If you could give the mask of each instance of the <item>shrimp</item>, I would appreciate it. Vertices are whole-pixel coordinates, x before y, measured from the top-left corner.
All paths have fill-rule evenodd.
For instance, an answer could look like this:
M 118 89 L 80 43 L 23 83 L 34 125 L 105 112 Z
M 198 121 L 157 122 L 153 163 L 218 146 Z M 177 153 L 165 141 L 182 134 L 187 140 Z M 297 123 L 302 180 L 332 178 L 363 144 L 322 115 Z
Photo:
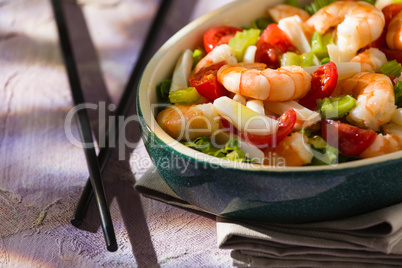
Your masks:
M 386 36 L 386 42 L 389 48 L 392 49 L 398 50 L 402 50 L 402 12 L 399 12 L 398 14 L 393 17 L 388 26 Z
M 265 68 L 265 64 L 259 63 L 239 63 L 222 66 L 217 73 L 218 80 L 228 91 L 248 97 L 260 100 L 283 101 L 298 99 L 306 95 L 306 93 L 311 89 L 311 75 L 309 74 L 299 66 L 285 66 L 275 70 L 273 69 Z
M 350 59 L 354 56 L 359 49 L 369 44 L 379 38 L 383 30 L 385 23 L 384 15 L 381 11 L 372 5 L 364 2 L 341 1 L 337 1 L 322 8 L 308 19 L 305 23 L 307 27 L 320 33 L 323 34 L 332 27 L 337 26 L 336 33 L 336 43 L 340 51 Z
M 361 71 L 364 72 L 380 72 L 380 69 L 383 64 L 387 62 L 387 59 L 385 54 L 377 48 L 370 48 L 366 50 L 365 50 L 354 57 L 349 61 L 352 62 L 357 62 L 361 64 Z
M 308 143 L 308 138 L 300 132 L 295 132 L 285 138 L 279 143 L 277 147 L 270 147 L 264 150 L 265 158 L 264 165 L 277 165 L 282 163 L 286 166 L 301 166 L 312 162 L 313 156 L 310 146 Z
M 347 117 L 348 121 L 353 123 L 357 126 L 363 128 L 368 128 L 375 131 L 378 131 L 380 126 L 390 121 L 396 109 L 395 102 L 395 97 L 392 83 L 389 77 L 383 74 L 366 72 L 358 73 L 349 78 L 339 81 L 337 86 L 332 96 L 338 96 L 348 94 L 357 99 L 356 103 L 356 107 L 352 109 Z
M 302 21 L 306 21 L 310 16 L 307 12 L 302 9 L 291 6 L 292 5 L 281 4 L 268 9 L 268 12 L 272 19 L 277 23 L 282 19 L 296 15 L 298 15 Z
M 373 143 L 359 155 L 359 157 L 364 159 L 383 155 L 401 150 L 401 146 L 398 142 L 393 135 L 385 134 L 387 135 L 379 134 L 378 134 Z
M 188 106 L 182 105 L 176 105 L 166 108 L 159 113 L 157 117 L 157 121 L 164 131 L 174 138 L 180 140 L 192 140 L 201 136 L 210 136 L 220 128 L 220 118 L 215 108 L 211 102 L 206 104 L 201 104 Z
M 364 151 L 359 155 L 362 158 L 369 158 L 377 156 L 383 155 L 401 150 L 402 150 L 402 126 L 392 122 L 387 124 L 382 127 L 384 134 L 378 134 L 376 138 L 372 144 Z
M 237 60 L 233 51 L 227 44 L 223 44 L 216 47 L 198 62 L 193 71 L 193 73 L 197 73 L 198 71 L 202 69 L 221 62 L 226 62 L 226 64 L 230 64 L 237 63 Z

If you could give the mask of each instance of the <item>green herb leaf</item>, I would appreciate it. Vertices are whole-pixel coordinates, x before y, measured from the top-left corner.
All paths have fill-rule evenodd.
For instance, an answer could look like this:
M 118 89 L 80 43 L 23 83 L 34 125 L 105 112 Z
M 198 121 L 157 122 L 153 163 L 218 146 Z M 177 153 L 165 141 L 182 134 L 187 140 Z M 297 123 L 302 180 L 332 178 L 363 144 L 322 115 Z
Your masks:
M 395 106 L 396 104 L 398 108 L 402 107 L 402 81 L 398 81 L 396 85 L 394 86 L 395 100 Z
M 285 0 L 285 4 L 295 7 L 300 8 L 300 6 L 298 0 Z
M 336 1 L 337 0 L 313 0 L 315 1 L 303 9 L 311 15 L 312 15 L 317 12 L 317 11 L 323 7 L 324 7 Z
M 244 151 L 240 150 L 238 144 L 238 140 L 234 139 L 230 139 L 223 148 L 218 148 L 214 147 L 210 140 L 210 138 L 206 136 L 198 138 L 191 142 L 187 142 L 183 143 L 185 145 L 189 147 L 197 150 L 203 153 L 214 156 L 220 158 L 227 159 L 232 161 L 245 162 L 250 162 L 245 156 Z
M 168 102 L 169 100 L 169 93 L 171 84 L 171 80 L 169 78 L 158 83 L 156 87 L 158 97 L 161 102 Z

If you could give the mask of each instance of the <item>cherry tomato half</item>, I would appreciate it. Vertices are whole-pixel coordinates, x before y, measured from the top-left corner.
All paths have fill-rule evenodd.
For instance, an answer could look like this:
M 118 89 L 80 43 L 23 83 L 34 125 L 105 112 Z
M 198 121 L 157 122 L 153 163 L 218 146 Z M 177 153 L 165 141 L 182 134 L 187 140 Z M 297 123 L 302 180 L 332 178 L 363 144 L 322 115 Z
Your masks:
M 217 78 L 217 73 L 220 68 L 227 63 L 223 61 L 223 62 L 218 63 L 200 70 L 196 73 L 190 75 L 189 81 L 191 86 L 195 87 L 199 94 L 207 99 L 212 102 L 217 98 L 224 96 L 227 96 L 228 92 L 221 83 L 220 84 Z
M 329 62 L 319 67 L 319 68 L 311 74 L 312 78 L 311 84 L 311 88 L 307 95 L 300 99 L 299 102 L 302 105 L 310 109 L 315 110 L 317 105 L 315 100 L 328 97 L 332 94 L 335 89 L 337 82 L 338 78 L 338 74 L 336 65 L 332 62 Z
M 214 27 L 210 29 L 206 32 L 205 33 L 203 37 L 204 47 L 207 53 L 208 53 L 213 50 L 216 46 L 218 46 L 222 44 L 228 44 L 230 39 L 239 31 L 244 31 L 241 29 L 236 27 L 228 26 L 217 26 L 219 27 Z
M 280 67 L 280 58 L 282 54 L 288 51 L 297 51 L 293 45 L 290 41 L 287 35 L 279 28 L 277 24 L 272 23 L 266 27 L 256 44 L 257 48 L 255 58 L 256 62 L 266 63 L 267 67 L 275 69 Z
M 252 134 L 245 131 L 240 133 L 240 136 L 245 140 L 251 144 L 259 148 L 265 148 L 269 146 L 275 147 L 278 143 L 286 137 L 292 131 L 297 119 L 297 115 L 295 109 L 291 109 L 283 113 L 279 119 L 279 125 L 277 133 L 268 135 L 262 135 Z
M 282 31 L 277 24 L 271 22 L 263 32 L 257 42 L 257 46 L 261 43 L 267 43 L 275 46 L 279 48 L 282 53 L 284 53 L 288 51 L 295 51 L 296 49 L 291 42 L 285 32 Z
M 347 156 L 352 156 L 357 155 L 363 152 L 369 146 L 373 143 L 377 135 L 374 131 L 362 129 L 348 124 L 332 120 L 326 119 L 321 121 L 321 127 L 322 135 L 328 144 L 332 146 L 337 148 L 343 154 Z
M 268 43 L 260 42 L 262 43 L 257 44 L 257 48 L 255 56 L 255 61 L 258 62 L 266 64 L 267 67 L 272 69 L 276 69 L 280 67 L 281 63 L 281 55 L 283 54 L 281 50 L 276 46 Z

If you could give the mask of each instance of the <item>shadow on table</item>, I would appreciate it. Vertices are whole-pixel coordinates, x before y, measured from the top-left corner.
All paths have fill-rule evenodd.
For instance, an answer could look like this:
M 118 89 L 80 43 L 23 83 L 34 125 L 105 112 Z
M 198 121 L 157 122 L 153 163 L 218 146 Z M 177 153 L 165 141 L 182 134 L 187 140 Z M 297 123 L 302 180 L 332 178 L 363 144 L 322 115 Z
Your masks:
M 134 191 L 133 186 L 135 179 L 130 170 L 128 161 L 118 161 L 116 155 L 117 153 L 115 149 L 106 169 L 120 172 L 118 177 L 117 175 L 109 172 L 103 173 L 105 191 L 109 206 L 114 197 L 116 198 L 120 211 L 132 248 L 133 253 L 139 266 L 154 264 L 158 263 L 156 254 L 153 247 L 140 199 L 139 194 Z M 104 102 L 106 106 L 112 103 L 106 87 L 95 48 L 91 40 L 90 36 L 83 13 L 80 7 L 71 2 L 65 1 L 65 8 L 66 16 L 71 37 L 75 44 L 73 44 L 75 57 L 76 58 L 81 79 L 83 89 L 86 102 L 97 104 Z M 100 225 L 98 212 L 93 201 L 89 208 L 87 216 L 81 228 L 81 229 L 92 232 L 98 232 Z M 87 110 L 90 118 L 93 130 L 99 130 L 98 111 Z M 140 139 L 139 130 L 130 126 L 130 132 L 126 136 L 132 142 Z M 99 141 L 101 133 L 94 131 L 95 139 Z M 108 108 L 106 110 L 106 118 L 109 118 Z M 127 150 L 128 155 L 131 152 Z M 117 178 L 122 177 L 126 179 Z
M 152 241 L 142 206 L 140 197 L 134 188 L 134 184 L 137 178 L 132 173 L 129 161 L 133 149 L 125 147 L 124 160 L 118 160 L 118 150 L 114 150 L 103 175 L 106 195 L 109 205 L 115 197 L 131 244 L 133 254 L 139 267 L 157 265 L 158 261 Z M 111 103 L 99 64 L 94 67 L 94 63 L 99 63 L 98 59 L 88 31 L 86 27 L 85 19 L 81 9 L 74 4 L 68 3 L 66 6 L 66 14 L 70 29 L 78 29 L 71 32 L 73 38 L 81 48 L 74 51 L 80 64 L 93 66 L 88 74 L 87 70 L 78 69 L 90 77 L 85 78 L 89 82 L 83 86 L 86 101 L 90 103 L 98 103 L 103 100 L 107 105 Z M 172 2 L 167 18 L 168 20 L 164 25 L 163 35 L 158 37 L 158 42 L 154 44 L 154 49 L 150 56 L 172 35 L 184 25 L 188 22 L 196 1 L 176 0 Z M 100 225 L 98 213 L 95 203 L 93 201 L 89 207 L 87 216 L 81 228 L 82 229 L 91 232 L 98 232 Z M 125 136 L 129 144 L 138 143 L 141 138 L 138 123 L 134 122 L 125 127 Z M 93 125 L 93 129 L 97 129 L 97 114 L 93 113 L 89 113 Z M 136 114 L 136 108 L 134 104 L 128 116 Z M 133 35 L 131 29 L 122 29 L 124 30 Z M 94 133 L 96 139 L 99 139 L 99 133 Z M 190 12 L 182 12 L 184 8 Z M 92 91 L 96 87 L 96 94 Z

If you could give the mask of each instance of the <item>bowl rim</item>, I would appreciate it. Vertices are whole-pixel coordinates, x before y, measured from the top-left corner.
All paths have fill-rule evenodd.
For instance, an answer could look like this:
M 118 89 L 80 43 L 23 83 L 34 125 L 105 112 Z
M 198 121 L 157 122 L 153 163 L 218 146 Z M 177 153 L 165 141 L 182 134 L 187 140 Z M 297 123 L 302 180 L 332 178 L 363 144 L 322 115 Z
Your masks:
M 376 157 L 351 161 L 334 165 L 290 167 L 281 167 L 271 166 L 249 163 L 241 163 L 228 160 L 226 161 L 217 161 L 219 158 L 208 155 L 187 147 L 167 134 L 157 123 L 154 114 L 151 110 L 150 91 L 155 89 L 150 87 L 150 81 L 154 75 L 153 71 L 157 66 L 161 58 L 179 41 L 184 38 L 190 32 L 199 27 L 213 18 L 222 15 L 231 9 L 240 8 L 252 2 L 261 2 L 266 0 L 249 0 L 247 1 L 234 1 L 208 13 L 194 20 L 185 26 L 166 41 L 153 56 L 146 66 L 137 89 L 137 110 L 138 116 L 145 122 L 145 126 L 141 126 L 143 132 L 153 133 L 168 150 L 189 160 L 199 162 L 205 165 L 211 165 L 225 168 L 249 171 L 284 172 L 308 172 L 331 171 L 371 166 L 385 163 L 385 162 L 402 160 L 402 151 L 395 152 Z

